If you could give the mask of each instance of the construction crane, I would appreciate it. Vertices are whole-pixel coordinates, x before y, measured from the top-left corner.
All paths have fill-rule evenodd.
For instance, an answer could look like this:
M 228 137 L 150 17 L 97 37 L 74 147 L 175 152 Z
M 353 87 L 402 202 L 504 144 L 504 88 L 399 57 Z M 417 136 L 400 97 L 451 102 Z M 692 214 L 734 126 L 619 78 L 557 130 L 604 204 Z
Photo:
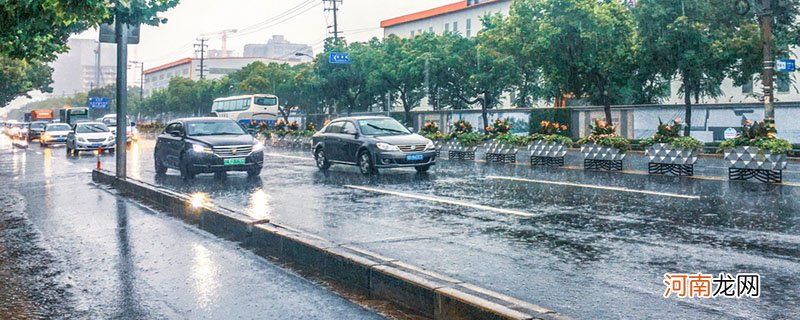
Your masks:
M 227 39 L 230 34 L 234 34 L 239 31 L 236 29 L 229 29 L 227 30 L 223 30 L 215 32 L 205 33 L 201 34 L 200 37 L 212 37 L 217 38 L 218 36 L 221 40 L 221 45 L 222 57 L 228 57 L 227 44 Z

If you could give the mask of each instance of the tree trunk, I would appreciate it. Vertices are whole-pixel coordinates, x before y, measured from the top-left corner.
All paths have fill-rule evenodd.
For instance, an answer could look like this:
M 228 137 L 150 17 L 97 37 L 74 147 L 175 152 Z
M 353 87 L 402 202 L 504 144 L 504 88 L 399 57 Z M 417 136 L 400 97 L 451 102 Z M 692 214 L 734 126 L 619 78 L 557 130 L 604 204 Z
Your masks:
M 404 91 L 403 93 L 401 90 L 400 98 L 403 105 L 405 118 L 406 126 L 413 126 L 413 120 L 411 114 L 411 106 L 410 106 L 408 101 L 407 96 Z
M 691 132 L 692 118 L 692 99 L 691 92 L 687 85 L 684 83 L 685 106 L 686 110 L 685 111 L 685 123 L 684 136 L 690 136 Z
M 487 129 L 489 125 L 488 115 L 487 111 L 489 102 L 487 98 L 488 94 L 484 92 L 481 102 L 482 115 L 484 127 L 484 132 L 487 133 L 489 132 L 485 129 Z
M 609 104 L 607 100 L 604 104 L 604 111 L 607 125 L 612 126 L 613 126 L 613 120 L 611 112 L 611 108 L 610 103 Z

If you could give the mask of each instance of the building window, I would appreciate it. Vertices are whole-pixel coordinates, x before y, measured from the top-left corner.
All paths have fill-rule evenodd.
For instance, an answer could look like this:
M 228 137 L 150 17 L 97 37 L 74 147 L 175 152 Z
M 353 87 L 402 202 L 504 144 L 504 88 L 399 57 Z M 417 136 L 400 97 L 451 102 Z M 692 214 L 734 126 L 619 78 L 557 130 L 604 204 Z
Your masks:
M 467 38 L 468 36 L 468 38 L 472 36 L 471 21 L 471 19 L 467 19 L 466 22 L 465 29 L 466 27 L 465 34 Z
M 445 25 L 445 30 L 443 31 L 448 32 L 450 31 L 450 25 L 451 24 L 447 23 Z
M 743 85 L 742 86 L 742 93 L 745 94 L 752 94 L 753 92 L 753 82 L 752 77 L 748 82 Z
M 428 32 L 433 33 L 434 32 L 434 28 L 433 27 L 429 27 L 429 28 Z
M 459 32 L 458 27 L 458 22 L 456 21 L 454 22 L 453 23 L 453 31 L 454 33 L 458 33 Z
M 415 36 L 415 31 L 412 30 L 410 33 L 410 36 L 413 37 Z

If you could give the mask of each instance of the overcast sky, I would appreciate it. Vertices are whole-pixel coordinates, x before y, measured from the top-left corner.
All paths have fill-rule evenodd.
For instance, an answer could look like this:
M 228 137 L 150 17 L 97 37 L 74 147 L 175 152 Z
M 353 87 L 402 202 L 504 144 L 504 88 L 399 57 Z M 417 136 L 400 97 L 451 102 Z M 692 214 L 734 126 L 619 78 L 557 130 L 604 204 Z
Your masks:
M 158 27 L 143 27 L 141 44 L 130 47 L 130 60 L 144 61 L 148 68 L 191 56 L 194 50 L 192 45 L 201 33 L 209 33 L 229 29 L 237 29 L 241 30 L 277 17 L 281 17 L 265 25 L 259 30 L 232 35 L 228 41 L 228 50 L 234 50 L 241 54 L 246 43 L 264 43 L 274 35 L 285 35 L 290 42 L 311 44 L 314 48 L 315 53 L 319 51 L 326 36 L 326 27 L 331 19 L 330 14 L 326 14 L 321 0 L 181 0 L 179 5 L 162 15 L 168 19 L 168 23 Z M 455 2 L 458 0 L 343 0 L 339 14 L 339 25 L 348 41 L 363 41 L 375 36 L 382 37 L 382 31 L 379 27 L 380 21 L 390 18 Z M 219 37 L 209 36 L 209 49 L 219 49 L 220 45 Z M 96 32 L 90 31 L 77 36 L 81 38 L 96 38 Z M 308 4 L 288 15 L 282 15 L 289 10 L 301 4 Z

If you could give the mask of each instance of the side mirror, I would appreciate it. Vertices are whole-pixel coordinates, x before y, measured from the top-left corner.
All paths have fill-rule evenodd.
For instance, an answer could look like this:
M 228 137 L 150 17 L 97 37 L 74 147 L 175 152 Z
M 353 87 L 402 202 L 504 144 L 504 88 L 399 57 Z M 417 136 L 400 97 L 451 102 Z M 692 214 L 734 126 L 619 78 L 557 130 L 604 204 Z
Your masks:
M 415 129 L 413 129 L 415 128 L 410 126 L 406 128 L 408 129 L 408 131 L 413 133 Z
M 258 136 L 257 135 L 257 131 L 256 130 L 252 128 L 249 128 L 245 130 L 247 131 L 247 132 L 254 137 Z
M 343 130 L 343 134 L 352 135 L 357 135 L 357 132 L 353 130 L 345 129 Z

